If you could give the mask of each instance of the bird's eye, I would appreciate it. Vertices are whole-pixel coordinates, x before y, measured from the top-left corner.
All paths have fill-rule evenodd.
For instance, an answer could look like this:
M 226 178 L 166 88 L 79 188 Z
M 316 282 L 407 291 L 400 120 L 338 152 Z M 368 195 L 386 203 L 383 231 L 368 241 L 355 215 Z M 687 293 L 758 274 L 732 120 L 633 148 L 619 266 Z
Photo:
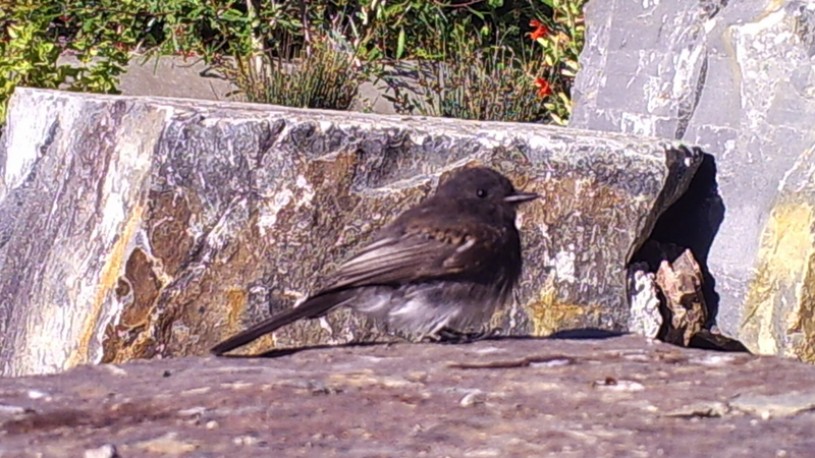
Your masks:
M 484 189 L 478 189 L 476 193 L 479 198 L 485 198 L 487 195 L 487 191 Z

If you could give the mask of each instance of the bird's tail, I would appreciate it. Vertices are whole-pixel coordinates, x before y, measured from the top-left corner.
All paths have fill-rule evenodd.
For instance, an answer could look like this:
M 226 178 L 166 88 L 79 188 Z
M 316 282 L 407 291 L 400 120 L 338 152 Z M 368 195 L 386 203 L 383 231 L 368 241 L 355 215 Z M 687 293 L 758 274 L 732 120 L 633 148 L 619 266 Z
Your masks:
M 343 301 L 342 294 L 327 294 L 313 297 L 296 307 L 261 322 L 219 343 L 210 349 L 210 352 L 216 355 L 220 355 L 251 342 L 266 334 L 270 333 L 282 327 L 304 318 L 318 318 Z

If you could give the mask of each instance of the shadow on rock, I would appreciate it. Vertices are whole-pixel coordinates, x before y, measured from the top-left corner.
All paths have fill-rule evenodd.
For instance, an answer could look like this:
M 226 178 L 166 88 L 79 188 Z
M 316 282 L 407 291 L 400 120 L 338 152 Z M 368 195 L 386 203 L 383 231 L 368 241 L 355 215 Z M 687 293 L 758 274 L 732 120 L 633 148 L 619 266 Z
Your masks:
M 684 195 L 680 198 L 660 216 L 648 241 L 663 245 L 673 245 L 691 250 L 702 271 L 704 296 L 708 311 L 708 327 L 715 324 L 719 303 L 719 296 L 715 290 L 716 283 L 708 268 L 708 256 L 714 239 L 724 218 L 725 208 L 716 180 L 717 170 L 715 159 L 712 155 L 704 153 L 703 160 Z M 655 259 L 648 254 L 646 245 L 632 258 L 632 262 L 639 261 L 647 262 L 652 272 L 656 272 L 662 259 Z
M 335 349 L 361 347 L 386 346 L 393 345 L 394 342 L 353 342 L 342 344 L 325 344 L 299 347 L 283 348 L 269 350 L 261 353 L 253 354 L 226 354 L 216 356 L 219 358 L 244 359 L 261 358 L 275 358 L 293 355 L 304 351 L 328 349 Z
M 601 340 L 620 337 L 627 334 L 622 332 L 612 331 L 602 329 L 590 328 L 585 328 L 581 329 L 572 329 L 559 331 L 551 335 L 550 338 L 558 339 L 579 340 Z

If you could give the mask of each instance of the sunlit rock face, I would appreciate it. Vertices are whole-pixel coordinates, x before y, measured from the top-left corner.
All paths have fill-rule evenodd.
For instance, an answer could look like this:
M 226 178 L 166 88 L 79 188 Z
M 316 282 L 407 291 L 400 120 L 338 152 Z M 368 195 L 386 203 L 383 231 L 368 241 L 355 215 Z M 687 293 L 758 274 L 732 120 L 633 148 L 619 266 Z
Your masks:
M 626 263 L 649 235 L 660 214 L 684 192 L 703 156 L 696 150 L 662 140 L 526 124 L 492 123 L 292 109 L 270 106 L 154 98 L 118 97 L 21 89 L 14 95 L 0 159 L 0 213 L 4 235 L 0 256 L 0 358 L 3 375 L 55 372 L 82 363 L 201 354 L 217 341 L 262 318 L 286 308 L 322 284 L 324 277 L 383 225 L 428 194 L 452 169 L 477 164 L 492 166 L 509 176 L 518 188 L 540 193 L 542 198 L 521 208 L 517 222 L 523 234 L 524 273 L 511 305 L 496 314 L 491 324 L 510 334 L 541 335 L 573 328 L 627 329 Z M 376 324 L 342 310 L 319 320 L 294 324 L 256 342 L 247 351 L 312 344 L 370 340 L 383 337 Z

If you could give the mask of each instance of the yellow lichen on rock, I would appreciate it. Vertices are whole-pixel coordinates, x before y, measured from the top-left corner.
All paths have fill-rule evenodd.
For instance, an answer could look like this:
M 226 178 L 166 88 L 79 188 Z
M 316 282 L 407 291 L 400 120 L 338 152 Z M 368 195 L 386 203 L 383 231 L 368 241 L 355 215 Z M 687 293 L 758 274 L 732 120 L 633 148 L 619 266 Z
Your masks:
M 551 275 L 547 279 L 539 293 L 537 299 L 529 302 L 526 306 L 532 326 L 532 336 L 547 336 L 561 330 L 571 328 L 575 324 L 579 322 L 579 318 L 588 312 L 588 309 L 584 306 L 562 303 L 558 303 L 554 280 Z
M 740 338 L 752 351 L 762 354 L 786 354 L 801 357 L 812 353 L 812 338 L 800 339 L 793 335 L 800 332 L 811 335 L 813 330 L 811 294 L 806 291 L 813 286 L 809 280 L 815 255 L 813 233 L 814 213 L 811 205 L 804 202 L 791 202 L 776 205 L 764 229 L 761 239 L 756 273 L 748 287 L 741 326 Z

